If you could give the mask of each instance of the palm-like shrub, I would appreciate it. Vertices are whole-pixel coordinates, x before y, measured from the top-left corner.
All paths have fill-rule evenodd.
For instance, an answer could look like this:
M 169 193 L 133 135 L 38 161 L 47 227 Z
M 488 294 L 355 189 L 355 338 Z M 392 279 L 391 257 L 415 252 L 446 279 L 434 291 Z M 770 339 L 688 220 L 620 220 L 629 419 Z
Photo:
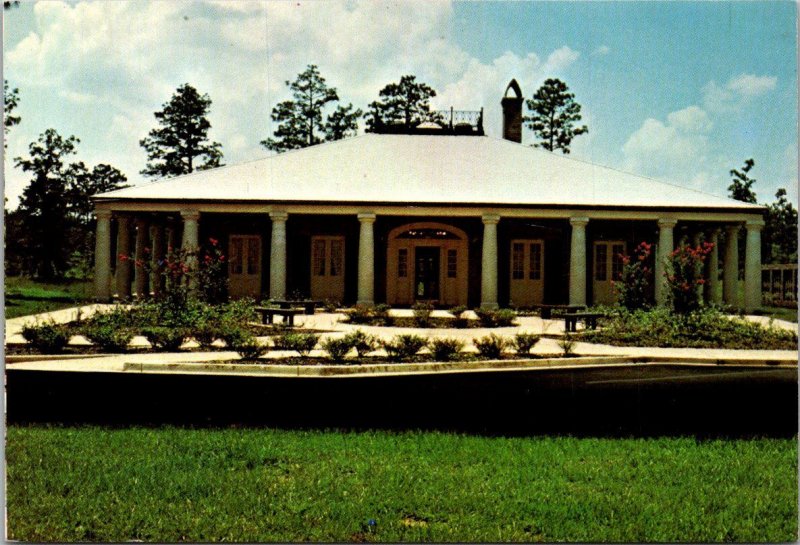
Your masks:
M 401 361 L 410 359 L 414 356 L 421 350 L 427 346 L 428 342 L 426 339 L 420 336 L 411 334 L 401 334 L 388 341 L 384 340 L 380 342 L 382 348 L 386 351 L 389 358 L 395 361 Z
M 502 353 L 509 345 L 509 341 L 503 337 L 502 337 L 493 333 L 481 338 L 473 340 L 473 344 L 481 355 L 486 358 L 493 359 L 497 359 L 501 357 Z
M 514 338 L 512 342 L 513 347 L 518 354 L 529 354 L 531 349 L 539 342 L 540 336 L 535 334 L 525 333 L 518 333 Z
M 429 344 L 429 348 L 437 361 L 448 361 L 454 358 L 464 347 L 465 343 L 459 339 L 455 338 L 433 338 Z
M 377 349 L 377 339 L 373 336 L 366 333 L 359 329 L 355 330 L 350 332 L 343 338 L 356 350 L 358 358 L 364 357 L 368 353 Z

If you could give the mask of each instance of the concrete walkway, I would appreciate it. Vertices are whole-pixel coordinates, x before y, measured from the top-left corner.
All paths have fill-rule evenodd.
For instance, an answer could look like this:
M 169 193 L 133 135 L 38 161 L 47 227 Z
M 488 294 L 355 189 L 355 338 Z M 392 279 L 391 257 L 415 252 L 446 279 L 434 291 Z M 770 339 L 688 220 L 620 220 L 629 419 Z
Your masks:
M 466 342 L 466 351 L 475 351 L 471 340 L 492 333 L 509 337 L 521 332 L 545 335 L 532 350 L 533 354 L 544 357 L 557 357 L 564 354 L 557 341 L 564 330 L 564 320 L 544 320 L 535 316 L 517 317 L 518 326 L 503 328 L 438 329 L 384 327 L 353 325 L 341 322 L 345 315 L 336 313 L 318 313 L 312 316 L 301 315 L 296 318 L 299 330 L 320 330 L 322 339 L 343 336 L 349 332 L 358 329 L 382 339 L 389 339 L 399 334 L 411 333 L 429 337 L 454 337 Z M 49 358 L 45 356 L 10 356 L 14 363 L 6 363 L 10 368 L 21 369 L 123 372 L 138 364 L 175 364 L 178 368 L 184 364 L 201 364 L 237 360 L 236 352 L 219 350 L 211 352 L 147 353 L 132 353 L 117 355 L 80 356 L 76 358 Z M 581 356 L 622 356 L 672 359 L 676 360 L 702 358 L 712 362 L 716 360 L 736 361 L 797 363 L 798 351 L 703 349 L 681 348 L 623 347 L 576 342 L 572 353 Z M 25 343 L 19 332 L 24 324 L 51 319 L 59 323 L 67 323 L 79 315 L 86 317 L 112 305 L 91 305 L 83 307 L 61 310 L 39 315 L 6 320 L 6 343 Z M 272 350 L 262 358 L 265 362 L 297 354 L 293 352 Z M 797 324 L 775 320 L 774 325 L 797 332 Z M 90 344 L 82 336 L 76 336 L 71 340 L 70 345 L 83 345 Z M 142 337 L 135 337 L 132 346 L 148 347 L 148 342 Z M 412 310 L 400 309 L 391 311 L 396 316 L 412 316 Z M 314 349 L 310 355 L 323 357 L 326 352 Z M 434 311 L 433 316 L 450 316 L 443 311 Z M 189 342 L 183 348 L 197 348 L 195 342 Z M 761 322 L 764 317 L 752 316 L 753 321 Z M 375 354 L 384 354 L 382 350 Z

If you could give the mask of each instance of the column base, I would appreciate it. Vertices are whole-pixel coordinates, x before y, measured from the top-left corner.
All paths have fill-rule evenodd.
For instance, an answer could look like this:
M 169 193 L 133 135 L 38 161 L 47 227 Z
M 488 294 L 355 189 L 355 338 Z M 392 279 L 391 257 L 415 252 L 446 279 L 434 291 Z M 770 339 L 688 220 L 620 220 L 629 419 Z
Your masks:
M 375 306 L 375 302 L 371 300 L 360 300 L 355 303 L 359 306 L 365 306 L 370 307 Z
M 481 302 L 480 304 L 480 308 L 491 309 L 499 309 L 499 304 L 496 302 Z

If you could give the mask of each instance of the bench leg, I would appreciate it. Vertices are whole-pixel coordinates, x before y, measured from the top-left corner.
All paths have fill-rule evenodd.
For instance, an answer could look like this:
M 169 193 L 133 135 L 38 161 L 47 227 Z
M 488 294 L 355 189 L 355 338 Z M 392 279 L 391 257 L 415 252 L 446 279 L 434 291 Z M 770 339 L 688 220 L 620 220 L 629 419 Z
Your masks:
M 287 321 L 289 327 L 294 327 L 294 314 L 290 314 L 284 317 L 285 321 L 286 320 L 288 319 L 288 323 Z

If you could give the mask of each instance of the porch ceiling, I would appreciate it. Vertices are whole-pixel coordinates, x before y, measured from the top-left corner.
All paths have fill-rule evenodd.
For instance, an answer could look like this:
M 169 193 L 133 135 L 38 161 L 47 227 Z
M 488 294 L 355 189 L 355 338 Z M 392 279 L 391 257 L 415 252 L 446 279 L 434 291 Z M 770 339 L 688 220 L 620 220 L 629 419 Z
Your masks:
M 319 145 L 241 164 L 227 166 L 96 195 L 95 201 L 210 201 L 219 202 L 362 203 L 456 205 L 615 207 L 706 208 L 758 214 L 763 207 L 628 173 L 508 141 L 486 137 L 366 134 L 362 136 Z

